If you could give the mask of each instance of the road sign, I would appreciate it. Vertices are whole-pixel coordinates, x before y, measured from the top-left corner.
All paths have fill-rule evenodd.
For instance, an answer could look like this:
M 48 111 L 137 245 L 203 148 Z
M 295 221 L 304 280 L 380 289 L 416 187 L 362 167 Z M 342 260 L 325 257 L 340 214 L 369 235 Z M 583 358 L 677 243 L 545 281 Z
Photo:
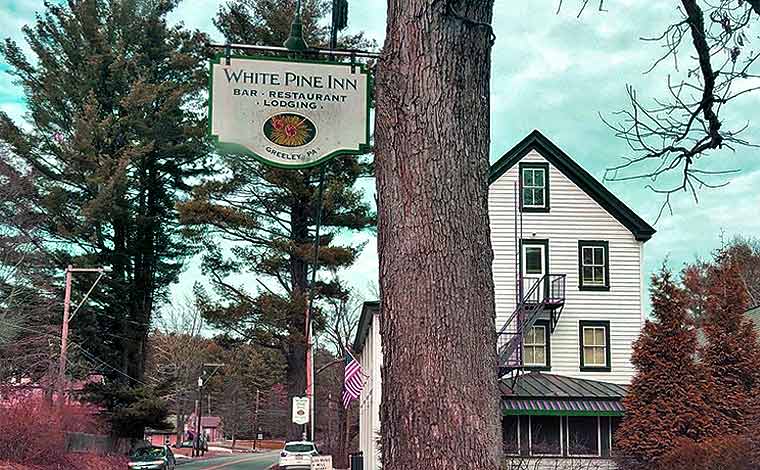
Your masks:
M 311 470 L 333 470 L 332 460 L 332 456 L 313 456 L 311 463 Z
M 220 55 L 211 63 L 210 106 L 210 134 L 220 152 L 250 154 L 264 163 L 281 168 L 301 168 L 315 166 L 338 155 L 354 155 L 366 153 L 369 148 L 369 78 L 367 69 L 361 64 L 320 61 L 302 61 L 270 57 L 231 56 L 228 63 L 224 55 Z
M 293 397 L 292 416 L 292 421 L 296 424 L 303 425 L 309 422 L 309 397 Z

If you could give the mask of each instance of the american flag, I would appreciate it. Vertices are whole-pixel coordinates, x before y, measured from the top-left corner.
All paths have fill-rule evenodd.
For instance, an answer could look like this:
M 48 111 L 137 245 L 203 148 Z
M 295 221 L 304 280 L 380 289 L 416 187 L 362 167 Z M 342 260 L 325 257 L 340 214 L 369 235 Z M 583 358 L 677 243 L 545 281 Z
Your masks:
M 352 400 L 355 400 L 359 398 L 364 386 L 364 373 L 360 363 L 348 352 L 345 357 L 345 362 L 344 385 L 342 397 L 344 408 L 348 408 Z

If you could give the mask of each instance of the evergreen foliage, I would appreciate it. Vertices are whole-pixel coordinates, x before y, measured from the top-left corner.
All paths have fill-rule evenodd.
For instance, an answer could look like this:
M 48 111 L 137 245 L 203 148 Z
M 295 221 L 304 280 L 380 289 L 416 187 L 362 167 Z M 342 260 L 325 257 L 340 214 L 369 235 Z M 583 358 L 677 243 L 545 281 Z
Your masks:
M 753 322 L 743 313 L 749 308 L 749 296 L 741 277 L 738 265 L 723 253 L 719 253 L 716 257 L 715 262 L 708 270 L 709 283 L 703 328 L 706 340 L 701 354 L 705 367 L 710 370 L 711 388 L 710 405 L 717 413 L 717 425 L 724 435 L 741 435 L 748 436 L 756 433 L 760 427 L 760 410 L 758 409 L 760 393 L 760 345 Z
M 637 370 L 624 401 L 626 416 L 615 436 L 617 458 L 624 469 L 644 469 L 655 468 L 662 456 L 673 450 L 682 440 L 699 441 L 714 434 L 716 428 L 714 413 L 707 402 L 708 382 L 707 371 L 697 359 L 697 333 L 687 311 L 687 297 L 685 291 L 676 284 L 670 272 L 663 268 L 660 273 L 652 278 L 652 302 L 654 321 L 647 321 L 641 335 L 633 347 L 632 363 Z
M 204 317 L 215 327 L 233 332 L 256 345 L 281 352 L 287 364 L 288 397 L 303 395 L 305 388 L 306 330 L 305 315 L 313 255 L 318 198 L 319 169 L 285 170 L 267 167 L 248 155 L 228 155 L 218 160 L 219 176 L 196 186 L 191 200 L 179 205 L 182 220 L 191 238 L 207 247 L 203 260 L 204 273 L 210 277 L 213 293 L 199 287 L 195 290 L 204 308 Z M 362 157 L 337 158 L 326 164 L 319 260 L 321 271 L 331 272 L 351 266 L 362 248 L 362 244 L 342 242 L 340 236 L 375 227 L 375 214 L 356 182 L 372 173 L 372 164 Z M 215 22 L 230 43 L 281 45 L 289 34 L 294 2 L 282 0 L 256 2 L 230 2 L 220 9 Z M 304 1 L 302 17 L 307 42 L 312 46 L 325 46 L 329 39 L 329 30 L 319 25 L 329 11 L 328 1 Z M 316 298 L 345 298 L 349 294 L 337 278 L 327 279 L 321 276 L 316 284 Z M 362 35 L 342 37 L 340 44 L 355 47 L 367 44 Z M 260 284 L 241 285 L 234 278 L 242 273 L 255 276 Z M 315 317 L 316 329 L 321 328 L 324 320 L 317 310 Z M 290 437 L 300 437 L 301 429 L 291 425 Z
M 9 38 L 0 45 L 0 52 L 24 91 L 28 111 L 26 125 L 13 122 L 6 114 L 0 114 L 0 139 L 9 144 L 13 159 L 4 159 L 4 163 L 33 175 L 35 199 L 30 211 L 45 222 L 38 235 L 59 269 L 69 264 L 84 266 L 112 265 L 113 271 L 102 287 L 93 292 L 91 306 L 79 313 L 72 327 L 74 343 L 86 342 L 111 382 L 102 392 L 115 393 L 114 386 L 135 386 L 143 380 L 145 343 L 155 304 L 165 298 L 168 286 L 177 279 L 184 260 L 194 249 L 179 238 L 175 203 L 189 188 L 187 180 L 206 174 L 209 148 L 205 136 L 202 91 L 206 88 L 205 34 L 167 25 L 166 17 L 178 4 L 172 0 L 72 0 L 62 3 L 46 3 L 35 24 L 22 29 L 33 55 L 27 58 L 22 48 Z M 76 276 L 75 292 L 88 289 L 93 280 L 85 276 Z M 139 426 L 122 426 L 117 422 L 117 429 L 140 435 Z M 157 407 L 140 405 L 129 410 L 152 412 Z M 116 398 L 99 400 L 109 406 L 119 406 Z M 136 399 L 147 397 L 142 389 L 133 390 Z M 118 396 L 131 393 L 125 388 Z

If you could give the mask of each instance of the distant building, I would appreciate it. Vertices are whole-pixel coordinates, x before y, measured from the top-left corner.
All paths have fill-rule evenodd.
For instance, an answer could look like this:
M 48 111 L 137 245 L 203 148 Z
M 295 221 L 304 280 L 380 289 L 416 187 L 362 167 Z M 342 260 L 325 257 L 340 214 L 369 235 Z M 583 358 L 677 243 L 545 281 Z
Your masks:
M 166 419 L 167 428 L 162 430 L 150 429 L 146 429 L 145 434 L 145 438 L 153 445 L 161 445 L 168 444 L 172 446 L 177 445 L 177 437 L 176 416 L 171 415 Z M 201 419 L 202 431 L 207 438 L 208 442 L 218 442 L 224 439 L 222 418 L 216 416 L 203 416 Z M 191 414 L 186 420 L 183 426 L 181 441 L 184 442 L 192 440 L 190 437 L 195 435 L 196 431 L 196 419 L 195 414 Z
M 208 442 L 217 442 L 224 439 L 223 428 L 223 423 L 221 418 L 217 416 L 201 416 L 201 424 L 202 434 L 208 437 L 207 438 Z M 186 433 L 189 432 L 195 433 L 197 426 L 196 414 L 191 414 L 187 421 L 185 428 Z
M 622 401 L 635 370 L 631 362 L 632 347 L 645 322 L 642 299 L 644 244 L 656 231 L 540 132 L 534 131 L 491 166 L 489 200 L 498 346 L 501 399 L 503 447 L 508 458 L 553 460 L 576 459 L 599 459 L 595 467 L 605 468 L 614 452 L 612 437 L 625 411 Z M 382 349 L 378 325 L 381 312 L 378 302 L 365 303 L 353 349 L 370 377 L 360 399 L 360 447 L 364 455 L 364 470 L 380 469 L 379 449 Z

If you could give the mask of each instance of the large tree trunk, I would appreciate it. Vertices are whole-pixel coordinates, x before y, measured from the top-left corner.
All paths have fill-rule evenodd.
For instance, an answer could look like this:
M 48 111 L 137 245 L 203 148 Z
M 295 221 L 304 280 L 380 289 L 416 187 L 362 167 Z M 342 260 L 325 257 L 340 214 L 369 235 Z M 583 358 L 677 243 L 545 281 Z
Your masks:
M 379 200 L 379 256 L 384 360 L 381 409 L 383 469 L 388 470 L 429 469 L 497 469 L 500 454 L 496 366 L 493 286 L 487 204 L 489 123 L 490 29 L 458 18 L 447 7 L 447 3 L 462 16 L 478 22 L 490 23 L 494 0 L 461 1 L 389 0 L 387 35 L 378 74 L 376 135 L 376 165 Z

